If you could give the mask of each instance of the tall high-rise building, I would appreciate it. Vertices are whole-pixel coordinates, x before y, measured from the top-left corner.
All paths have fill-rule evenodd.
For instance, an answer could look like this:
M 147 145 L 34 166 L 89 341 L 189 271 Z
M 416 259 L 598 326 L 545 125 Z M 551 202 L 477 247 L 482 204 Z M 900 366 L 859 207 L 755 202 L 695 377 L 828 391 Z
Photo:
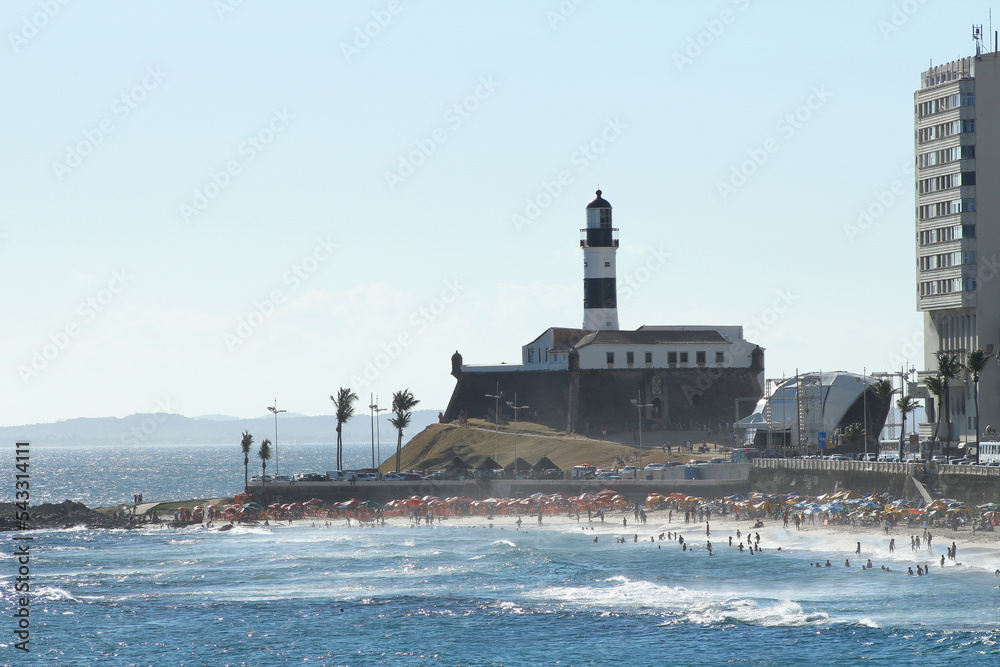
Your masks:
M 994 51 L 932 67 L 921 74 L 920 88 L 914 94 L 917 278 L 917 304 L 924 317 L 924 354 L 922 379 L 937 373 L 939 352 L 953 355 L 964 366 L 969 352 L 979 348 L 994 353 L 1000 332 L 1000 190 L 996 185 L 1000 182 L 1000 60 Z M 921 425 L 921 435 L 955 443 L 975 441 L 977 418 L 972 380 L 963 372 L 950 383 L 950 403 L 937 415 L 937 397 L 926 393 L 927 423 Z M 1000 368 L 991 360 L 979 383 L 980 423 L 983 432 L 989 424 L 1000 428 Z

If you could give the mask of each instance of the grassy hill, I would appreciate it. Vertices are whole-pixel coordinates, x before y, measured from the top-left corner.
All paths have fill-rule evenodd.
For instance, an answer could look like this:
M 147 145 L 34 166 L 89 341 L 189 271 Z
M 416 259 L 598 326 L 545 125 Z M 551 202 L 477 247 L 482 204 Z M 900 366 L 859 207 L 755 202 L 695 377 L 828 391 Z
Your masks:
M 431 424 L 417 434 L 402 448 L 400 470 L 425 470 L 442 468 L 456 456 L 474 466 L 488 456 L 496 458 L 499 464 L 506 465 L 512 463 L 514 452 L 514 436 L 513 425 L 499 425 L 499 437 L 495 436 L 494 424 L 478 419 L 470 419 L 467 426 L 461 427 L 456 424 Z M 554 430 L 545 426 L 528 422 L 519 422 L 517 426 L 517 456 L 533 464 L 546 455 L 563 470 L 585 463 L 607 468 L 613 467 L 617 456 L 621 455 L 628 461 L 629 455 L 638 453 L 638 447 L 607 440 L 600 440 Z M 655 440 L 656 448 L 643 448 L 642 463 L 677 461 L 687 462 L 693 458 L 706 458 L 725 455 L 719 453 L 697 454 L 673 452 L 669 455 L 661 451 L 658 444 L 667 439 L 676 444 L 688 439 L 698 442 L 692 435 L 678 432 L 671 438 L 664 438 L 664 433 L 658 433 Z M 381 472 L 395 471 L 395 458 L 394 454 L 380 465 Z

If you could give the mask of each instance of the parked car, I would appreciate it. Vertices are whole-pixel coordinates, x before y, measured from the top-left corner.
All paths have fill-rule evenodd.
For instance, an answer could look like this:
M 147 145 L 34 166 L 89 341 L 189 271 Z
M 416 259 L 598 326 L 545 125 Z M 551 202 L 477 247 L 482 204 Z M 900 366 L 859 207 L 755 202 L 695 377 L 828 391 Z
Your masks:
M 622 468 L 619 474 L 622 479 L 636 479 L 638 476 L 639 468 L 635 466 L 627 466 Z
M 622 479 L 621 476 L 612 472 L 602 472 L 597 475 L 597 479 L 604 480 L 618 480 Z
M 443 470 L 435 470 L 426 476 L 428 480 L 443 480 L 445 475 Z
M 382 476 L 382 481 L 404 481 L 405 479 L 404 474 L 391 472 Z
M 263 475 L 265 476 L 257 475 L 252 475 L 249 480 L 251 482 L 272 482 L 273 480 L 270 475 Z
M 317 473 L 300 473 L 295 475 L 295 482 L 305 482 L 326 481 L 327 477 L 321 474 Z
M 662 470 L 666 468 L 666 465 L 663 463 L 650 463 L 645 466 L 644 469 L 646 471 Z
M 721 457 L 716 457 L 709 460 L 710 465 L 711 464 L 715 464 L 728 463 L 730 462 L 726 459 Z
M 274 482 L 292 482 L 292 477 L 288 475 L 276 475 L 272 478 Z

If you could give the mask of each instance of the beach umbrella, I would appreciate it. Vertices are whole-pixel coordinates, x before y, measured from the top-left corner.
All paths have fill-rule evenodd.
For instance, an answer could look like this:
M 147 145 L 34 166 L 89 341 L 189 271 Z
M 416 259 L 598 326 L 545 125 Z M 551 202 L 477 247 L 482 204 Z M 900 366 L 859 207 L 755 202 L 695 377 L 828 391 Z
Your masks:
M 533 467 L 533 471 L 542 472 L 548 470 L 559 470 L 560 468 L 550 460 L 547 456 L 543 456 Z
M 469 470 L 472 469 L 472 466 L 464 461 L 460 457 L 456 456 L 445 466 L 447 470 L 448 469 Z
M 477 470 L 502 470 L 503 466 L 498 463 L 491 457 L 488 456 L 474 468 Z
M 383 506 L 375 501 L 369 500 L 361 502 L 361 506 L 369 508 L 380 508 Z

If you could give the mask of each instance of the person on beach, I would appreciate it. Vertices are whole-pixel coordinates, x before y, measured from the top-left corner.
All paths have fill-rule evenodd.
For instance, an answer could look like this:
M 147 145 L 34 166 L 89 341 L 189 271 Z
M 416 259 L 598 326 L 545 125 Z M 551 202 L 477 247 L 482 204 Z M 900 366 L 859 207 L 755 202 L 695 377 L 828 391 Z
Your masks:
M 894 553 L 895 549 L 895 543 L 894 538 L 891 538 L 889 544 L 889 553 Z
M 518 529 L 519 529 L 522 523 L 522 520 L 520 516 L 518 516 L 518 517 L 515 523 L 516 523 Z
M 857 542 L 856 554 L 860 555 L 861 551 L 861 546 L 860 542 Z

